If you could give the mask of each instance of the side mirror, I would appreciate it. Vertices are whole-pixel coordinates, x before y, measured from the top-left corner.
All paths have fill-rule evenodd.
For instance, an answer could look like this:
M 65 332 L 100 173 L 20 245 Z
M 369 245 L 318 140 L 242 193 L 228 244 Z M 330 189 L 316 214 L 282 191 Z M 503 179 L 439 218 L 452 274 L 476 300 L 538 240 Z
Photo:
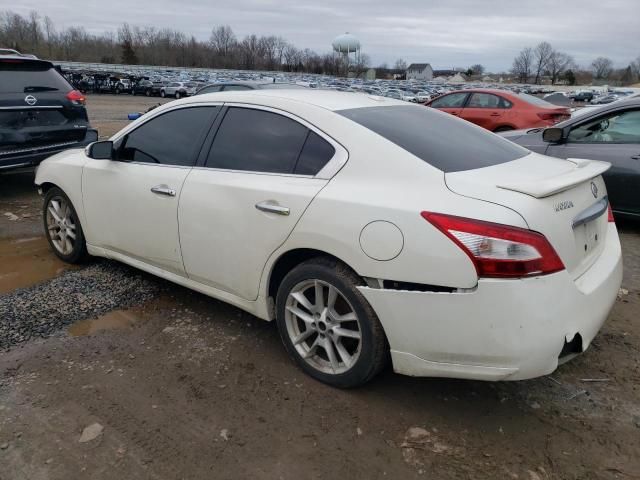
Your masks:
M 544 141 L 548 143 L 562 143 L 565 138 L 564 133 L 564 129 L 556 127 L 551 127 L 545 129 L 542 136 Z
M 86 155 L 90 158 L 98 160 L 109 160 L 113 159 L 113 141 L 97 141 L 87 146 L 86 151 Z

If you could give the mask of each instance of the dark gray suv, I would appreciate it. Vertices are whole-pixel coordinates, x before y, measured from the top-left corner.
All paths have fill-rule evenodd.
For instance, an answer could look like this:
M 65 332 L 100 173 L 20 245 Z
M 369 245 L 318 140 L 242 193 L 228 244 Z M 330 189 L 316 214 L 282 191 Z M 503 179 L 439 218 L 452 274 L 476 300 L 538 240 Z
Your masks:
M 11 53 L 7 55 L 0 54 L 0 170 L 37 165 L 45 158 L 66 149 L 85 146 L 98 139 L 97 131 L 90 127 L 85 106 L 85 97 L 68 83 L 50 62 L 37 59 L 32 56 Z

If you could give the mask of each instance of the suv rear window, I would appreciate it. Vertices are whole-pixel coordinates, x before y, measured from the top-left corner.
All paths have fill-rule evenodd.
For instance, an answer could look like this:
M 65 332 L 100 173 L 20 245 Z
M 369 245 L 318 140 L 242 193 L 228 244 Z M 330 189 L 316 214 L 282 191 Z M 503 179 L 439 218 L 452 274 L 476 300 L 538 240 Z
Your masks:
M 407 105 L 399 106 L 370 107 L 342 110 L 336 112 L 380 135 L 445 173 L 475 169 L 509 162 L 530 154 L 528 150 L 472 124 L 431 108 Z
M 0 94 L 11 93 L 23 93 L 43 91 L 61 91 L 65 93 L 73 89 L 68 82 L 47 62 L 13 60 L 4 60 L 0 62 Z

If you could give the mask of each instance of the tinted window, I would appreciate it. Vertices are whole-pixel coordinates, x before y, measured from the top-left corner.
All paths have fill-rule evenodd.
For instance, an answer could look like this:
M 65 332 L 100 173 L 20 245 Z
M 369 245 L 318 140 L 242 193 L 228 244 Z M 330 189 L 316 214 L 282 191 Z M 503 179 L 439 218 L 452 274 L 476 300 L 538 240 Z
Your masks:
M 568 137 L 568 142 L 583 143 L 640 143 L 640 110 L 628 110 L 621 112 L 617 112 L 591 120 L 571 130 Z
M 292 173 L 297 160 L 307 137 L 308 129 L 294 120 L 281 115 L 265 111 L 233 107 L 228 110 L 215 138 L 207 160 L 207 166 L 213 168 L 279 173 Z
M 301 85 L 300 85 L 289 83 L 266 83 L 268 84 L 263 84 L 259 85 L 260 90 L 261 89 L 303 89 L 307 88 Z
M 436 108 L 458 108 L 462 107 L 467 96 L 467 93 L 452 93 L 454 94 L 445 95 L 435 100 L 431 103 L 431 107 Z
M 224 91 L 232 91 L 247 90 L 251 90 L 252 88 L 248 86 L 240 85 L 227 85 L 225 86 L 224 87 Z
M 127 135 L 123 142 L 118 149 L 118 156 L 119 160 L 172 165 L 191 166 L 195 165 L 195 158 L 201 143 L 204 130 L 210 126 L 216 107 L 196 107 L 176 110 L 165 113 L 147 122 Z
M 426 107 L 410 106 L 399 106 L 374 107 L 343 110 L 337 112 L 371 130 L 435 167 L 445 172 L 453 172 L 474 169 L 504 163 L 526 156 L 529 151 L 498 136 L 469 123 Z
M 0 61 L 0 93 L 21 93 L 45 91 L 61 91 L 65 93 L 72 89 L 68 82 L 54 69 L 48 63 L 27 61 L 23 62 L 15 63 L 4 62 Z
M 221 91 L 222 86 L 218 85 L 214 85 L 212 86 L 206 86 L 197 91 L 197 94 L 203 94 L 217 92 Z
M 511 104 L 507 101 L 501 97 L 492 94 L 484 93 L 477 92 L 472 94 L 465 108 L 489 108 L 493 109 L 502 108 L 508 108 Z
M 314 132 L 309 131 L 309 133 L 295 168 L 295 173 L 302 175 L 316 175 L 335 154 L 335 150 L 333 146 Z

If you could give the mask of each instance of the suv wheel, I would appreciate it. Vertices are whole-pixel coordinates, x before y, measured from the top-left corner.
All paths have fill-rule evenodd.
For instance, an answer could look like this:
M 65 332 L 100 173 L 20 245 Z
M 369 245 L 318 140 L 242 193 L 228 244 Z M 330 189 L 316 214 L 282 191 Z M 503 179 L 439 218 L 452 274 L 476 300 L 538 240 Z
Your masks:
M 150 89 L 146 89 L 145 94 L 148 97 L 152 96 L 151 95 L 151 91 Z
M 163 90 L 160 91 L 160 96 L 163 98 L 165 98 L 165 91 Z
M 86 259 L 88 256 L 84 234 L 77 214 L 70 200 L 61 189 L 54 187 L 47 191 L 44 199 L 43 212 L 44 226 L 47 239 L 55 254 L 64 261 L 70 263 L 79 263 Z
M 277 300 L 277 326 L 286 349 L 300 367 L 312 377 L 335 387 L 348 388 L 362 385 L 374 377 L 385 365 L 388 351 L 386 338 L 381 325 L 374 311 L 356 287 L 363 284 L 361 279 L 345 265 L 335 260 L 320 257 L 302 263 L 286 275 L 278 289 Z
M 180 99 L 181 97 L 181 93 L 178 91 L 175 92 L 175 97 L 176 99 Z

